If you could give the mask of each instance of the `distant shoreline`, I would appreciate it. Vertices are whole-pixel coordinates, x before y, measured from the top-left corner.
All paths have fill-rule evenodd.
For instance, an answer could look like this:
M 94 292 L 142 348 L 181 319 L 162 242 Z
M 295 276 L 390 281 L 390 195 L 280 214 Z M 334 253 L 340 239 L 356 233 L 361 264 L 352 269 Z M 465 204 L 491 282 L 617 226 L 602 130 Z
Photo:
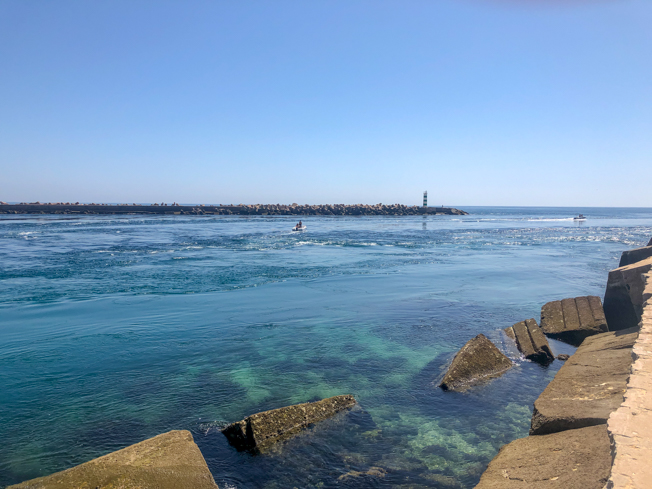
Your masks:
M 431 207 L 409 206 L 400 204 L 386 205 L 381 204 L 371 205 L 360 204 L 348 205 L 343 204 L 301 205 L 296 204 L 288 205 L 275 204 L 231 205 L 226 206 L 204 205 L 154 204 L 150 205 L 132 204 L 123 204 L 115 205 L 109 204 L 33 203 L 11 204 L 1 203 L 0 208 L 0 214 L 69 214 L 73 215 L 114 214 L 200 215 L 250 215 L 285 216 L 294 215 L 298 216 L 311 215 L 317 216 L 340 215 L 344 216 L 385 215 L 399 216 L 408 215 L 468 215 L 465 211 L 450 207 Z

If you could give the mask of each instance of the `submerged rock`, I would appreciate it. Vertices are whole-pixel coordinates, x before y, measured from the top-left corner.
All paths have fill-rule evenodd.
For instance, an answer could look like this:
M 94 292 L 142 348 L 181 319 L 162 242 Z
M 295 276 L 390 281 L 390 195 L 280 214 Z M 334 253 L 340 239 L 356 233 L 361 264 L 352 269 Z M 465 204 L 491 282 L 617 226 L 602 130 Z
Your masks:
M 652 245 L 648 245 L 648 246 L 640 248 L 630 250 L 622 252 L 621 258 L 619 264 L 619 268 L 625 266 L 633 264 L 648 258 L 652 257 Z
M 547 489 L 551 488 L 570 489 L 603 489 L 609 476 L 611 465 L 610 443 L 606 426 L 600 425 L 540 436 L 534 436 L 518 439 L 502 447 L 498 454 L 490 463 L 475 489 Z
M 643 292 L 645 288 L 645 281 L 643 275 L 652 269 L 652 256 L 636 263 L 618 268 L 610 271 L 604 299 L 604 311 L 609 325 L 609 329 L 613 331 L 627 329 L 638 326 L 642 316 L 643 302 Z
M 564 364 L 550 383 L 535 402 L 530 431 L 531 435 L 549 434 L 561 431 L 606 423 L 610 413 L 619 407 L 622 402 L 632 362 L 632 348 L 638 333 L 630 330 L 631 332 L 615 332 L 605 333 L 587 338 L 572 356 Z
M 314 402 L 304 403 L 271 410 L 251 415 L 243 420 L 229 425 L 222 430 L 231 445 L 240 450 L 263 449 L 276 442 L 294 435 L 309 425 L 332 416 L 338 412 L 354 406 L 356 402 L 352 395 L 341 395 Z
M 494 377 L 498 377 L 512 366 L 512 362 L 489 340 L 483 334 L 479 334 L 464 345 L 455 356 L 440 385 L 443 390 L 462 390 Z
M 541 328 L 546 335 L 578 347 L 585 338 L 597 334 L 603 333 L 609 330 L 600 298 L 596 296 L 582 296 L 584 297 L 571 298 L 550 302 L 543 306 L 541 312 Z
M 553 354 L 546 338 L 534 319 L 527 319 L 529 320 L 519 322 L 504 330 L 509 337 L 515 340 L 517 346 L 520 352 L 528 359 L 544 365 L 551 363 L 555 358 Z
M 338 480 L 345 480 L 349 478 L 357 478 L 363 476 L 370 476 L 380 478 L 384 478 L 387 473 L 387 471 L 381 467 L 372 467 L 365 472 L 354 471 L 350 471 L 338 477 Z
M 46 489 L 97 488 L 133 489 L 140 488 L 178 489 L 218 489 L 203 457 L 189 431 L 171 431 L 58 473 L 10 486 L 14 489 Z
M 566 354 L 560 354 L 556 356 L 557 360 L 564 361 L 568 360 L 570 357 L 570 355 Z

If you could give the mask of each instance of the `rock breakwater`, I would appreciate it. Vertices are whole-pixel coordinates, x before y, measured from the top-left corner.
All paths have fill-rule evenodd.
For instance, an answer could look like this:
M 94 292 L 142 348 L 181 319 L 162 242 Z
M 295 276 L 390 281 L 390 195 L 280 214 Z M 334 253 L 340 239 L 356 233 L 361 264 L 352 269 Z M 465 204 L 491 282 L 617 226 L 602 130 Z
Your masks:
M 182 215 L 250 215 L 287 216 L 291 215 L 304 216 L 401 216 L 424 215 L 468 215 L 465 211 L 449 207 L 431 207 L 409 206 L 401 204 L 377 204 L 373 205 L 363 204 L 333 204 L 305 205 L 293 204 L 289 205 L 281 204 L 197 205 L 163 204 L 100 204 L 60 203 L 35 203 L 5 204 L 0 204 L 0 214 L 159 214 Z

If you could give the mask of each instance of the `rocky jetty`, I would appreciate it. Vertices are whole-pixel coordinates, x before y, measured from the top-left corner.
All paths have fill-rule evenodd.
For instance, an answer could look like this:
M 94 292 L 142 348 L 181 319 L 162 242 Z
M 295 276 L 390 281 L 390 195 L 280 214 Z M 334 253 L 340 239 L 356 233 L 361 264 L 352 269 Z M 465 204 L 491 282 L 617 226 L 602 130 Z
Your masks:
M 499 453 L 490 463 L 475 489 L 548 489 L 552 488 L 569 489 L 603 489 L 610 472 L 611 459 L 609 451 L 609 439 L 605 425 L 598 425 L 551 434 L 518 439 L 502 447 Z
M 541 328 L 546 335 L 578 347 L 586 337 L 609 331 L 608 322 L 599 297 L 595 296 L 585 296 L 583 297 L 571 298 L 550 302 L 543 306 L 541 312 Z
M 186 431 L 171 431 L 93 460 L 64 471 L 11 486 L 7 489 L 45 489 L 98 488 L 133 489 L 140 488 L 175 489 L 218 489 L 201 453 L 196 445 L 190 432 Z
M 526 359 L 539 363 L 543 365 L 547 365 L 553 361 L 555 357 L 544 334 L 533 318 L 528 320 L 519 322 L 504 330 L 507 335 L 515 341 L 520 352 L 524 355 Z
M 354 406 L 356 402 L 352 395 L 341 395 L 314 402 L 304 403 L 280 408 L 251 415 L 243 420 L 230 424 L 222 430 L 231 445 L 240 450 L 264 449 L 272 444 L 287 438 L 299 432 L 307 426 L 332 416 L 338 412 Z
M 410 206 L 399 204 L 377 204 L 373 205 L 361 204 L 347 205 L 343 204 L 300 205 L 295 203 L 290 205 L 281 204 L 227 205 L 180 205 L 176 203 L 170 204 L 101 204 L 60 203 L 45 203 L 36 202 L 16 204 L 0 204 L 0 214 L 136 214 L 202 215 L 243 215 L 288 216 L 292 215 L 301 216 L 397 216 L 416 215 L 467 215 L 467 212 L 455 208 L 445 207 L 432 207 Z
M 457 391 L 463 390 L 500 375 L 513 366 L 512 362 L 489 340 L 483 334 L 479 334 L 464 345 L 455 356 L 440 384 L 441 389 Z
M 626 251 L 622 253 L 619 265 L 619 268 L 625 266 L 633 264 L 648 258 L 652 257 L 652 245 L 648 245 L 648 246 L 631 250 Z
M 615 269 L 609 272 L 608 280 L 604 300 L 604 311 L 611 331 L 627 329 L 637 327 L 642 318 L 643 300 L 643 293 L 645 284 L 643 276 L 652 269 L 652 256 L 638 262 Z
M 632 361 L 632 348 L 637 336 L 637 331 L 625 331 L 604 333 L 586 338 L 574 354 L 564 364 L 547 387 L 535 402 L 530 431 L 531 435 L 547 434 L 606 423 L 610 413 L 619 407 L 622 402 Z

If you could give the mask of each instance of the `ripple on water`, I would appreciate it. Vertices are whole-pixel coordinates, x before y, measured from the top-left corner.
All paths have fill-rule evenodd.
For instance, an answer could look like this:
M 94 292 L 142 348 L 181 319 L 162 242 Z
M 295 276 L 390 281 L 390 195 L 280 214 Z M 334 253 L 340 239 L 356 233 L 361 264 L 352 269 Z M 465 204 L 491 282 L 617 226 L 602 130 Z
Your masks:
M 474 487 L 484 467 L 503 444 L 527 434 L 533 401 L 559 368 L 559 361 L 545 369 L 526 361 L 504 340 L 499 330 L 525 318 L 537 317 L 541 304 L 553 298 L 602 293 L 607 271 L 615 265 L 623 248 L 646 244 L 652 232 L 652 211 L 596 210 L 583 227 L 569 220 L 577 209 L 530 210 L 482 209 L 468 217 L 348 218 L 306 218 L 310 230 L 298 237 L 288 231 L 295 218 L 102 217 L 25 217 L 0 221 L 0 306 L 4 323 L 0 333 L 0 381 L 4 387 L 0 408 L 0 486 L 66 468 L 170 429 L 191 429 L 220 487 Z M 229 447 L 219 428 L 261 410 L 347 393 L 355 394 L 359 407 L 313 427 L 261 456 L 239 453 Z M 435 386 L 453 355 L 468 339 L 482 331 L 515 360 L 515 367 L 498 379 L 464 393 L 443 392 Z M 571 353 L 571 348 L 553 341 L 555 353 Z

